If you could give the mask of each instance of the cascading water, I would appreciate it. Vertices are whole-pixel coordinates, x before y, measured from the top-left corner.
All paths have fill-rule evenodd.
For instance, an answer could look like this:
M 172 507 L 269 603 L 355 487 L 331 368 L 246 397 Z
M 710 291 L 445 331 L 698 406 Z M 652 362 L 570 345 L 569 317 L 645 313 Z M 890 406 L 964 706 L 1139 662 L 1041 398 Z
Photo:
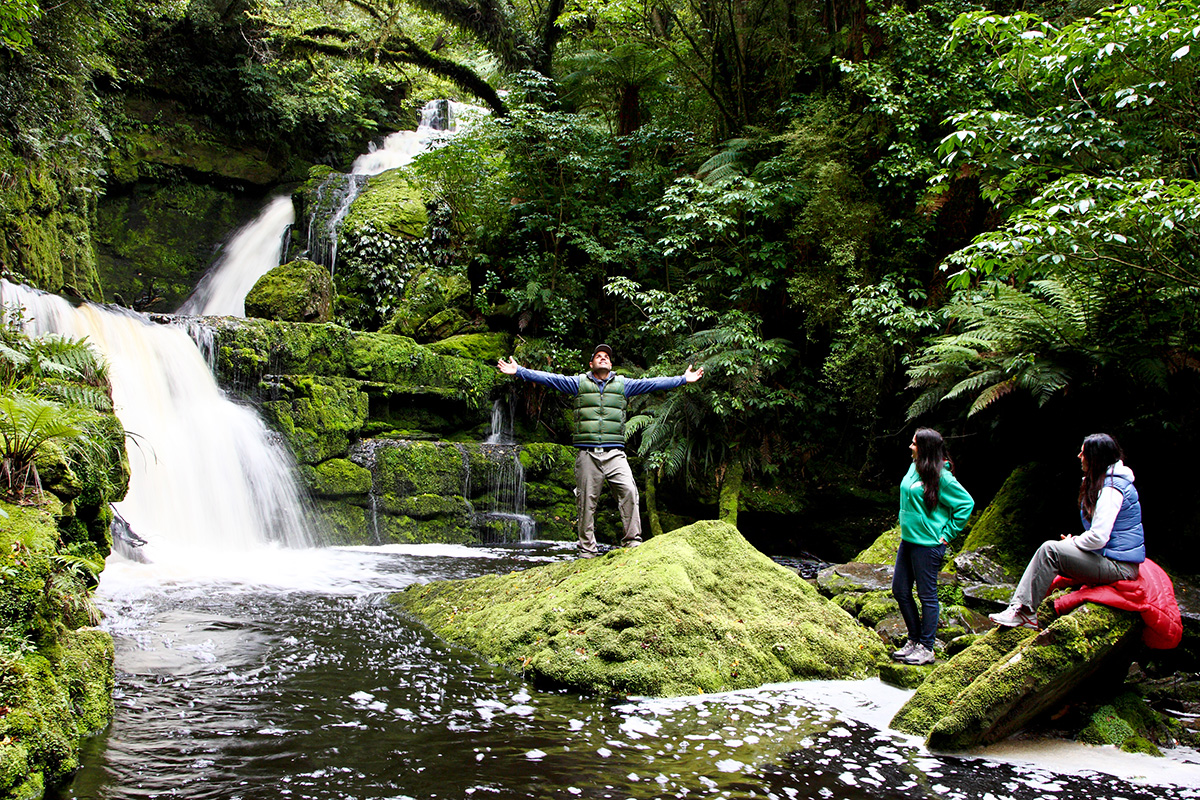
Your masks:
M 176 550 L 228 559 L 233 552 L 245 553 L 273 542 L 298 547 L 312 544 L 303 515 L 301 497 L 287 451 L 274 441 L 255 411 L 229 401 L 220 390 L 194 342 L 182 328 L 155 324 L 136 312 L 86 304 L 76 308 L 60 298 L 0 280 L 0 303 L 23 306 L 26 331 L 35 334 L 53 332 L 89 340 L 108 362 L 116 413 L 127 431 L 131 477 L 129 493 L 116 507 L 135 533 L 148 540 L 152 560 Z
M 331 173 L 317 189 L 316 201 L 307 221 L 308 238 L 306 257 L 334 271 L 336 266 L 338 235 L 342 222 L 370 176 L 411 163 L 418 155 L 447 141 L 466 127 L 472 115 L 486 113 L 483 109 L 447 100 L 434 100 L 423 108 L 417 130 L 393 132 L 377 148 L 373 143 L 367 153 L 356 158 L 350 174 Z M 257 217 L 234 234 L 218 260 L 177 312 L 184 315 L 245 315 L 245 296 L 265 273 L 280 264 L 287 235 L 295 221 L 295 210 L 290 196 L 282 195 L 271 199 Z
M 506 409 L 503 401 L 498 399 L 494 403 L 489 435 L 481 446 L 489 464 L 488 477 L 489 495 L 492 499 L 492 509 L 475 514 L 477 527 L 487 540 L 514 541 L 525 544 L 531 543 L 536 537 L 537 520 L 525 513 L 526 490 L 524 468 L 520 460 L 520 448 L 513 437 L 511 410 Z
M 372 143 L 368 152 L 356 159 L 349 174 L 331 173 L 318 188 L 308 223 L 307 258 L 336 272 L 338 240 L 340 228 L 354 201 L 365 187 L 368 177 L 409 164 L 419 155 L 444 143 L 466 128 L 472 115 L 486 112 L 476 107 L 447 100 L 433 100 L 423 107 L 417 129 L 394 132 L 388 135 L 379 147 Z
M 222 255 L 201 281 L 190 297 L 179 308 L 178 313 L 188 315 L 214 315 L 245 316 L 245 297 L 261 277 L 280 263 L 286 233 L 295 220 L 295 212 L 290 196 L 283 195 L 271 199 L 256 219 L 237 231 L 225 247 Z

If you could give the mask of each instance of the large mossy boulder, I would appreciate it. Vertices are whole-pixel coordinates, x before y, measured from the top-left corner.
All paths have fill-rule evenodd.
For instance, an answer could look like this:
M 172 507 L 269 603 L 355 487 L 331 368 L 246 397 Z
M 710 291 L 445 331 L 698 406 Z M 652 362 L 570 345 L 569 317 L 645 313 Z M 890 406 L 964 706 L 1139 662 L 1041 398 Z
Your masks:
M 276 399 L 263 402 L 261 407 L 268 422 L 286 438 L 295 457 L 301 464 L 315 464 L 331 459 L 345 456 L 367 418 L 368 398 L 354 381 L 327 377 L 288 377 L 278 378 L 275 385 Z
M 291 322 L 323 323 L 332 321 L 333 286 L 329 270 L 308 260 L 297 260 L 271 269 L 257 281 L 245 298 L 246 315 L 251 317 Z
M 471 648 L 498 664 L 531 677 L 535 682 L 589 693 L 673 696 L 747 688 L 773 682 L 815 678 L 855 678 L 874 674 L 882 648 L 878 638 L 816 592 L 808 583 L 754 549 L 731 525 L 708 520 L 650 539 L 638 548 L 614 550 L 602 557 L 550 564 L 515 573 L 414 586 L 394 596 L 394 601 L 448 640 Z
M 384 329 L 389 332 L 410 337 L 422 342 L 434 342 L 448 338 L 486 331 L 486 323 L 472 307 L 471 283 L 464 273 L 444 268 L 429 268 L 414 272 L 406 282 L 403 295 Z
M 1013 583 L 1021 575 L 1029 559 L 1043 541 L 1058 538 L 1059 533 L 1076 532 L 1078 528 L 1069 530 L 1048 527 L 1048 521 L 1060 519 L 1063 507 L 1070 509 L 1070 483 L 1063 483 L 1068 493 L 1064 496 L 1049 488 L 1061 482 L 1059 472 L 1037 464 L 1031 464 L 1014 469 L 988 506 L 974 523 L 961 548 L 962 553 L 986 548 L 992 559 L 1004 569 Z
M 1137 644 L 1143 626 L 1137 614 L 1088 603 L 1055 620 L 1040 632 L 1022 628 L 994 628 L 945 663 L 940 664 L 893 719 L 890 726 L 906 733 L 924 736 L 932 749 L 955 751 L 997 742 L 1019 731 L 1042 714 L 1057 707 L 1077 687 L 1100 672 L 1110 670 L 1122 677 L 1132 648 Z

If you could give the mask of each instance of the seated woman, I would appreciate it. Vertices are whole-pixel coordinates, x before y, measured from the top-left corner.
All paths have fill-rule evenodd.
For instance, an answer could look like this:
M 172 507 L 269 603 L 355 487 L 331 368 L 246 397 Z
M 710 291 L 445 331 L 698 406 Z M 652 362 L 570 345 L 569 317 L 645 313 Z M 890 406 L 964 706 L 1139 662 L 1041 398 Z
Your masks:
M 1133 473 L 1122 461 L 1123 454 L 1117 442 L 1108 434 L 1094 434 L 1086 437 L 1078 455 L 1084 475 L 1079 494 L 1081 518 L 1086 531 L 1076 536 L 1066 535 L 1059 541 L 1048 541 L 1042 544 L 1027 567 L 1006 610 L 989 616 L 998 625 L 1008 627 L 1024 626 L 1037 628 L 1036 609 L 1046 595 L 1054 578 L 1063 575 L 1089 585 L 1101 585 L 1139 577 L 1139 564 L 1146 559 L 1140 506 Z

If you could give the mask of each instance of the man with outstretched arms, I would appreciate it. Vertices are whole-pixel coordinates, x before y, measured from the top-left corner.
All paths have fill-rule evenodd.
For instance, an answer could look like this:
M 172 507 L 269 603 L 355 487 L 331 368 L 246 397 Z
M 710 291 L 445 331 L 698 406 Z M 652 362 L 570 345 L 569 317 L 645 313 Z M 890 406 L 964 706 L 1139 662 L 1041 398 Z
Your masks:
M 641 379 L 626 378 L 612 371 L 612 350 L 608 344 L 598 344 L 588 365 L 592 371 L 573 376 L 527 369 L 517 364 L 515 359 L 499 360 L 497 367 L 502 373 L 551 387 L 574 397 L 573 444 L 579 449 L 575 469 L 578 516 L 577 524 L 580 556 L 588 559 L 598 553 L 594 532 L 595 510 L 603 481 L 607 480 L 616 492 L 624 530 L 621 546 L 634 547 L 642 542 L 638 489 L 624 451 L 627 398 L 650 392 L 671 389 L 700 380 L 704 370 L 689 366 L 683 375 Z

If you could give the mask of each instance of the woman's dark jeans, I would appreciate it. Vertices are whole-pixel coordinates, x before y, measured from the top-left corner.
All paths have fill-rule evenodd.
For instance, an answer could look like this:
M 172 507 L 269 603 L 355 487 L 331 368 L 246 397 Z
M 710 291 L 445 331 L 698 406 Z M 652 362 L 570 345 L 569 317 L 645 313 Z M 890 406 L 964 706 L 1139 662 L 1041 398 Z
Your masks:
M 932 649 L 934 644 L 940 609 L 937 592 L 937 577 L 943 561 L 946 545 L 942 544 L 933 547 L 918 545 L 902 540 L 897 553 L 892 585 L 892 592 L 908 630 L 908 638 Z M 919 611 L 913 597 L 914 583 L 921 606 Z

